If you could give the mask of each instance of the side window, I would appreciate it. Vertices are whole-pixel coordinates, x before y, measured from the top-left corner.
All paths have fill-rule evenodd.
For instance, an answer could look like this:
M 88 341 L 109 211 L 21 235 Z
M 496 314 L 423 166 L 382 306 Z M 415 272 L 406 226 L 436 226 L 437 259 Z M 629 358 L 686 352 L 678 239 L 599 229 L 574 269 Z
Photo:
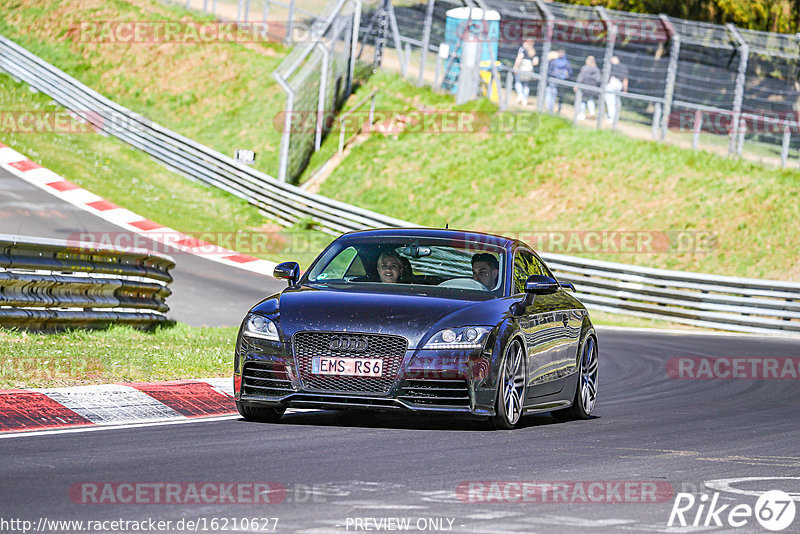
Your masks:
M 345 274 L 364 274 L 362 273 L 353 273 L 356 262 L 362 268 L 359 270 L 363 272 L 363 267 L 358 259 L 356 249 L 352 247 L 348 247 L 337 254 L 317 277 L 319 280 L 330 279 L 342 279 Z
M 514 293 L 525 293 L 525 283 L 528 277 L 532 275 L 537 275 L 548 274 L 543 264 L 530 252 L 523 250 L 518 250 L 515 255 L 514 264 Z

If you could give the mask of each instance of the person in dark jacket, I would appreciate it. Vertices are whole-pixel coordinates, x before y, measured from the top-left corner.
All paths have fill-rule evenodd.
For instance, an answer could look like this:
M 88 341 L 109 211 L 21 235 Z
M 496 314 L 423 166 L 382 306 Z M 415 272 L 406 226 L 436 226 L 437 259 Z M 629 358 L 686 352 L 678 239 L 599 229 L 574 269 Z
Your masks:
M 590 55 L 586 58 L 585 63 L 581 68 L 577 77 L 576 83 L 597 87 L 597 91 L 583 89 L 581 101 L 577 119 L 583 121 L 586 117 L 586 111 L 588 106 L 589 116 L 593 118 L 596 115 L 595 100 L 599 94 L 599 88 L 601 85 L 601 72 L 596 63 L 594 56 Z
M 556 53 L 556 57 L 549 62 L 548 69 L 548 77 L 562 80 L 566 80 L 572 76 L 573 71 L 570 63 L 566 56 L 566 51 L 562 49 Z M 558 113 L 561 113 L 561 100 L 558 96 L 558 86 L 549 82 L 546 89 L 545 100 L 545 107 L 548 112 L 554 112 L 556 98 L 558 98 Z

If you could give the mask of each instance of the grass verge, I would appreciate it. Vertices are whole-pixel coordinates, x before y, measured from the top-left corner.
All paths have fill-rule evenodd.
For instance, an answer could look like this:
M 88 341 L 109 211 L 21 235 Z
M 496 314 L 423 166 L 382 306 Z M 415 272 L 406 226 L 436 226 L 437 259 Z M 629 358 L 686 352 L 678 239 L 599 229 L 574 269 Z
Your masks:
M 103 383 L 150 381 L 227 376 L 231 373 L 237 327 L 199 328 L 178 324 L 173 326 L 157 328 L 150 333 L 123 326 L 113 326 L 105 330 L 83 331 L 78 330 L 53 334 L 35 334 L 0 329 L 0 389 L 68 386 Z

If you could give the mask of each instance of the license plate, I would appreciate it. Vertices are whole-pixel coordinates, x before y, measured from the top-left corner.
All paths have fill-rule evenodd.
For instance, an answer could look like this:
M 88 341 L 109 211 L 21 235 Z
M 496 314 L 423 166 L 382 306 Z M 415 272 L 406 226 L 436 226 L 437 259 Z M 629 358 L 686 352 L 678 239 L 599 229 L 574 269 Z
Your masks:
M 312 359 L 311 373 L 321 375 L 334 375 L 349 376 L 372 377 L 380 377 L 382 374 L 383 359 L 355 358 L 314 357 Z

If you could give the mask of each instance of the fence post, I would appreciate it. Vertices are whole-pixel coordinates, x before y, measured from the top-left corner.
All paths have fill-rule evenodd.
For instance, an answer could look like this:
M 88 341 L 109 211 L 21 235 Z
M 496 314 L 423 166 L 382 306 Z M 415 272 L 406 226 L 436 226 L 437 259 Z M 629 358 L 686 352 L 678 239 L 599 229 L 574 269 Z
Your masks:
M 212 15 L 214 15 L 216 14 L 216 10 L 217 0 L 212 0 Z
M 702 126 L 702 110 L 698 109 L 695 112 L 693 127 L 692 148 L 697 150 L 699 143 L 699 137 Z
M 601 79 L 601 89 L 597 107 L 597 129 L 602 128 L 605 111 L 605 100 L 607 84 L 609 83 L 611 71 L 611 58 L 613 57 L 616 38 L 618 30 L 616 24 L 613 23 L 603 8 L 598 6 L 596 9 L 604 25 L 606 32 L 606 46 L 604 55 Z
M 189 10 L 191 7 L 191 0 L 186 0 L 185 9 Z
M 208 8 L 208 0 L 204 0 L 203 3 L 203 12 L 207 12 Z
M 249 15 L 251 0 L 246 0 L 245 4 L 244 17 L 243 21 L 248 21 L 249 19 Z
M 293 46 L 294 42 L 293 34 L 294 30 L 294 20 L 295 4 L 295 0 L 289 0 L 288 13 L 286 25 L 286 31 L 285 42 L 287 46 Z
M 276 73 L 273 76 L 286 93 L 287 97 L 285 111 L 283 131 L 281 137 L 278 179 L 283 182 L 287 182 L 287 174 L 289 153 L 291 138 L 291 131 L 292 117 L 295 95 L 294 91 L 284 79 Z
M 407 71 L 403 68 L 406 64 L 404 57 L 402 43 L 395 14 L 391 0 L 387 0 L 388 8 L 388 16 L 395 44 L 395 47 L 401 67 L 401 71 L 403 78 L 407 77 Z
M 353 17 L 353 21 L 351 29 L 352 33 L 351 40 L 351 52 L 346 94 L 349 96 L 352 91 L 352 85 L 354 80 L 356 59 L 357 57 L 356 51 L 358 46 L 362 8 L 362 0 L 356 0 L 355 5 L 355 11 Z
M 245 0 L 238 0 L 237 5 L 237 10 L 236 21 L 237 23 L 241 21 L 242 20 L 243 2 Z M 187 5 L 189 2 L 189 0 L 187 0 Z
M 548 57 L 552 46 L 552 40 L 555 22 L 552 13 L 546 5 L 540 0 L 535 0 L 536 5 L 539 10 L 545 19 L 545 30 L 539 70 L 540 75 L 537 90 L 537 109 L 544 112 L 545 96 L 547 84 L 547 78 L 549 67 L 549 61 Z
M 417 86 L 421 87 L 424 82 L 424 75 L 426 64 L 428 51 L 430 44 L 431 31 L 435 0 L 428 0 L 425 23 L 423 33 L 423 37 L 421 53 L 419 76 L 418 79 Z
M 749 52 L 749 47 L 746 42 L 733 24 L 729 23 L 726 26 L 736 44 L 740 58 L 737 73 L 731 123 L 732 129 L 729 141 L 729 154 L 737 153 L 741 155 L 741 149 L 737 146 L 739 142 L 736 130 L 740 123 L 740 119 L 745 86 L 746 74 Z
M 410 64 L 411 47 L 410 43 L 406 42 L 404 49 L 404 56 L 403 60 L 404 62 L 404 66 L 403 70 L 406 74 L 404 75 L 407 76 L 409 72 Z
M 664 97 L 663 120 L 659 139 L 664 140 L 668 130 L 672 104 L 674 93 L 675 82 L 677 74 L 678 62 L 680 52 L 681 36 L 675 29 L 666 15 L 660 15 L 660 18 L 670 38 L 670 58 L 667 71 L 667 76 Z
M 264 0 L 264 5 L 262 15 L 262 22 L 266 23 L 268 19 L 269 13 L 269 6 L 270 0 Z
M 315 131 L 315 151 L 319 151 L 321 146 L 321 139 L 324 119 L 327 112 L 325 104 L 325 98 L 327 90 L 329 68 L 331 52 L 320 40 L 318 43 L 323 55 L 319 90 L 318 94 L 317 117 Z

